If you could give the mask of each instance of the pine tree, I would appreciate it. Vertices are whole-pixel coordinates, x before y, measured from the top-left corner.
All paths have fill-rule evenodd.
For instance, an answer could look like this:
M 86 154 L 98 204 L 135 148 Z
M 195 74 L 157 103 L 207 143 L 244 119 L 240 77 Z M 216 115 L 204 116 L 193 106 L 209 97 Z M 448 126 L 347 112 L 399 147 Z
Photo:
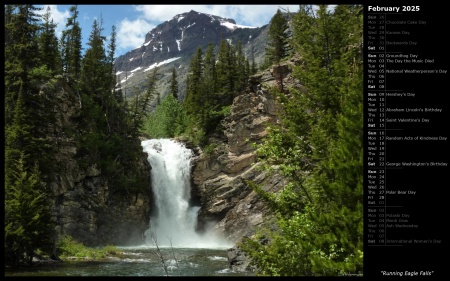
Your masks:
M 106 97 L 107 102 L 107 106 L 105 109 L 107 118 L 107 123 L 112 133 L 122 136 L 126 135 L 127 130 L 124 125 L 126 121 L 126 114 L 125 109 L 126 107 L 122 92 L 116 88 L 116 82 L 117 78 L 115 72 L 114 65 L 116 45 L 116 29 L 113 24 L 110 39 L 108 46 L 108 53 L 106 58 L 105 71 L 106 76 L 109 72 L 109 81 L 110 85 L 109 88 L 112 89 L 112 93 L 110 97 Z
M 135 162 L 140 152 L 138 136 L 143 123 L 143 118 L 148 105 L 142 104 L 142 100 L 137 103 L 130 102 L 132 108 L 128 107 L 128 102 L 124 99 L 120 90 L 115 90 L 114 60 L 115 44 L 115 28 L 113 27 L 107 51 L 104 47 L 107 38 L 102 35 L 102 19 L 93 21 L 92 30 L 89 37 L 88 48 L 82 60 L 79 87 L 83 104 L 81 116 L 77 119 L 80 130 L 80 136 L 79 155 L 84 164 L 96 164 L 101 170 L 103 175 L 108 180 L 111 187 L 110 197 L 117 193 L 122 194 L 130 194 L 134 191 L 141 189 L 144 182 L 136 168 Z
M 245 85 L 247 85 L 249 76 L 252 75 L 252 69 L 251 69 L 249 60 L 246 57 L 245 62 L 245 72 L 246 76 L 245 76 L 246 78 Z
M 49 192 L 41 181 L 40 173 L 37 164 L 30 168 L 26 167 L 26 155 L 21 153 L 19 159 L 14 161 L 10 170 L 11 174 L 8 183 L 5 187 L 5 251 L 6 261 L 17 265 L 21 262 L 24 261 L 31 265 L 35 251 L 39 249 L 46 253 L 50 253 L 54 234 L 55 225 L 52 219 L 50 207 L 48 200 Z
M 87 154 L 92 163 L 99 163 L 106 160 L 106 156 L 102 158 L 102 154 L 109 153 L 101 150 L 106 148 L 107 139 L 111 136 L 112 131 L 109 122 L 109 114 L 108 109 L 113 98 L 111 85 L 112 81 L 111 65 L 108 61 L 104 47 L 104 42 L 106 39 L 102 34 L 102 27 L 95 18 L 93 24 L 88 43 L 88 48 L 81 62 L 80 80 L 74 87 L 80 90 L 82 105 L 82 112 L 77 121 L 82 130 L 80 136 L 82 146 L 79 151 L 81 155 Z
M 215 49 L 214 45 L 210 43 L 207 48 L 204 59 L 204 70 L 202 82 L 203 83 L 202 92 L 202 97 L 204 110 L 202 120 L 203 120 L 202 127 L 206 134 L 212 131 L 215 127 L 217 123 L 217 113 L 221 108 L 220 100 L 217 96 L 217 85 L 216 62 Z
M 145 116 L 151 111 L 150 108 L 152 107 L 157 108 L 160 103 L 160 93 L 156 90 L 158 79 L 158 69 L 159 68 L 155 67 L 152 72 L 148 74 L 147 79 L 147 87 L 146 92 L 135 95 L 131 103 L 131 108 L 133 124 L 133 128 L 137 130 L 141 130 L 144 120 Z
M 5 126 L 9 126 L 12 122 L 15 105 L 18 98 L 19 88 L 22 88 L 23 94 L 27 96 L 32 92 L 30 80 L 29 76 L 32 69 L 39 65 L 39 50 L 36 38 L 39 27 L 37 23 L 40 19 L 36 11 L 40 10 L 32 5 L 27 4 L 25 5 L 7 5 L 5 8 L 7 14 L 5 18 L 5 33 L 8 41 L 5 45 Z
M 77 85 L 79 81 L 80 77 L 81 70 L 82 46 L 82 39 L 81 28 L 78 22 L 78 10 L 77 5 L 73 5 L 70 9 L 71 16 L 67 18 L 66 29 L 62 32 L 61 45 L 61 49 L 63 64 L 63 72 L 67 80 L 73 85 Z
M 178 100 L 178 86 L 177 75 L 175 67 L 175 65 L 172 70 L 172 75 L 170 85 L 170 92 L 175 99 Z
M 279 64 L 282 59 L 287 56 L 290 49 L 288 34 L 287 32 L 289 28 L 286 18 L 280 10 L 279 8 L 276 13 L 273 17 L 270 23 L 268 34 L 268 41 L 266 51 L 266 55 L 271 63 Z
M 207 48 L 204 59 L 204 70 L 203 79 L 205 86 L 205 90 L 207 94 L 207 98 L 209 105 L 210 103 L 213 107 L 215 106 L 211 104 L 216 100 L 214 96 L 217 90 L 217 84 L 216 63 L 215 48 L 213 44 L 209 43 Z
M 235 65 L 236 63 L 234 52 L 232 47 L 226 40 L 222 40 L 219 48 L 218 57 L 216 68 L 219 98 L 222 102 L 222 106 L 226 106 L 231 105 L 233 99 L 235 95 L 236 69 Z
M 33 127 L 32 123 L 28 122 L 30 118 L 26 106 L 24 96 L 24 91 L 23 87 L 20 87 L 18 97 L 13 114 L 14 114 L 13 123 L 5 128 L 5 185 L 13 185 L 13 179 L 11 174 L 14 170 L 14 166 L 22 154 L 28 158 L 33 151 L 33 137 L 32 133 Z
M 155 67 L 152 72 L 152 73 L 148 75 L 148 79 L 147 88 L 142 104 L 142 112 L 145 114 L 148 110 L 150 107 L 151 103 L 155 103 L 155 106 L 157 106 L 161 103 L 161 99 L 160 94 L 156 89 L 158 80 L 158 69 L 159 68 Z
M 201 99 L 202 95 L 202 87 L 203 67 L 204 69 L 203 60 L 203 50 L 199 47 L 190 62 L 190 71 L 188 75 L 187 91 L 186 95 L 185 105 L 186 111 L 188 115 L 193 116 L 200 122 L 202 114 L 202 107 L 203 100 Z
M 55 32 L 56 25 L 51 18 L 50 6 L 48 7 L 46 13 L 42 16 L 43 22 L 41 26 L 41 31 L 39 35 L 39 52 L 41 60 L 41 65 L 45 65 L 47 68 L 53 75 L 62 73 L 62 64 L 61 57 L 59 51 L 59 43 L 57 38 Z
M 104 42 L 107 39 L 101 34 L 103 30 L 101 21 L 99 23 L 95 18 L 92 28 L 88 43 L 89 48 L 87 49 L 82 62 L 82 71 L 81 73 L 83 93 L 88 94 L 94 99 L 102 100 L 106 90 L 110 90 L 111 85 L 110 81 L 112 72 L 111 66 L 105 53 Z M 104 101 L 99 102 L 103 107 Z
M 107 64 L 109 65 L 108 70 L 111 74 L 111 88 L 113 89 L 113 93 L 115 94 L 116 86 L 115 88 L 116 76 L 114 66 L 115 59 L 116 41 L 116 28 L 113 24 L 110 38 L 110 42 L 108 45 L 108 50 L 109 48 L 107 59 Z
M 32 5 L 13 5 L 6 8 L 7 16 L 5 30 L 9 37 L 9 44 L 5 45 L 5 131 L 16 132 L 19 124 L 28 123 L 27 136 L 19 141 L 21 147 L 17 149 L 30 156 L 30 161 L 37 161 L 42 170 L 42 176 L 47 177 L 53 168 L 51 159 L 52 144 L 49 139 L 50 129 L 49 123 L 53 121 L 53 112 L 47 109 L 53 107 L 50 91 L 40 92 L 40 90 L 53 85 L 53 72 L 44 65 L 41 65 L 42 60 L 39 41 L 40 37 L 39 30 L 39 17 L 36 12 L 42 8 L 36 8 Z M 25 118 L 18 118 L 17 112 L 18 107 L 24 114 Z M 18 145 L 12 141 L 8 144 L 13 147 Z M 20 95 L 22 104 L 16 105 Z
M 42 141 L 47 140 L 41 145 L 48 148 L 53 147 L 53 149 L 47 149 L 43 155 L 42 159 L 47 158 L 46 163 L 40 160 L 40 167 L 45 167 L 41 174 L 47 174 L 46 169 L 48 172 L 55 171 L 57 166 L 52 158 L 57 149 L 53 142 L 49 137 L 55 134 L 54 130 L 56 126 L 56 115 L 55 110 L 58 106 L 58 100 L 55 95 L 58 89 L 61 84 L 62 64 L 61 56 L 59 50 L 59 43 L 55 33 L 56 25 L 51 18 L 50 8 L 48 7 L 46 12 L 42 17 L 42 21 L 37 39 L 39 50 L 39 65 L 32 70 L 30 74 L 34 87 L 39 89 L 39 94 L 37 99 L 34 103 L 34 114 L 35 118 L 36 136 L 38 136 L 41 131 Z
M 256 74 L 257 70 L 258 70 L 257 65 L 255 61 L 254 52 L 254 47 L 252 44 L 251 51 L 251 63 L 250 70 L 249 74 L 252 75 Z
M 11 29 L 12 27 L 11 23 L 13 22 L 14 14 L 14 5 L 8 4 L 4 6 L 5 23 L 5 30 L 4 28 L 5 34 L 4 33 L 5 46 L 11 45 L 10 44 L 13 42 L 12 31 Z
M 248 74 L 246 68 L 246 59 L 242 50 L 242 44 L 239 40 L 236 49 L 236 80 L 237 78 L 236 85 L 236 91 L 239 92 L 246 88 L 245 87 L 247 83 L 248 78 Z

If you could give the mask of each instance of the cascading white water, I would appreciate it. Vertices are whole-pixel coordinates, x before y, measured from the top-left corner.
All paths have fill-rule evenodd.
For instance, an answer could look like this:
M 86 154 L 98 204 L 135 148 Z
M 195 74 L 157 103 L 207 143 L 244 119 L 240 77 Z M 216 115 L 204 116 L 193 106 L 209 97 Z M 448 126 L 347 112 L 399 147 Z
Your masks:
M 156 239 L 158 246 L 169 246 L 180 247 L 211 248 L 224 247 L 229 246 L 229 243 L 225 242 L 212 232 L 207 232 L 201 235 L 195 231 L 199 206 L 193 206 L 189 204 L 190 198 L 190 163 L 193 152 L 182 144 L 170 139 L 152 139 L 141 142 L 143 149 L 148 155 L 148 160 L 151 166 L 152 187 L 155 204 L 153 214 L 150 219 L 150 226 L 146 233 L 146 244 L 153 245 L 152 234 Z

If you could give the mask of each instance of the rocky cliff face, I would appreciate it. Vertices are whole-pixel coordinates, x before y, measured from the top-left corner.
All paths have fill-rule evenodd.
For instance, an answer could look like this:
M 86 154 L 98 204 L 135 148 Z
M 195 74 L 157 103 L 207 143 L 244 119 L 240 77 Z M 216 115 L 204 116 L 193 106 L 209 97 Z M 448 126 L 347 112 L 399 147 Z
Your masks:
M 113 244 L 117 245 L 140 244 L 142 235 L 146 229 L 149 221 L 150 201 L 150 193 L 130 194 L 126 196 L 118 196 L 111 194 L 107 181 L 95 164 L 82 169 L 76 160 L 77 146 L 75 141 L 67 132 L 67 128 L 74 127 L 73 119 L 80 115 L 80 101 L 78 95 L 72 92 L 62 81 L 61 86 L 57 93 L 58 107 L 54 109 L 58 114 L 54 128 L 55 135 L 54 142 L 58 149 L 58 153 L 55 160 L 59 165 L 59 169 L 55 174 L 50 186 L 53 193 L 53 214 L 57 221 L 57 231 L 59 235 L 69 235 L 88 246 L 93 246 Z M 136 163 L 140 168 L 142 174 L 150 180 L 150 167 L 143 152 L 140 163 Z
M 231 115 L 223 121 L 224 132 L 226 141 L 222 143 L 210 154 L 200 151 L 194 160 L 193 175 L 193 184 L 196 196 L 200 198 L 202 206 L 199 216 L 199 229 L 213 221 L 215 229 L 226 236 L 231 241 L 238 242 L 242 237 L 253 235 L 258 227 L 270 218 L 267 205 L 261 199 L 248 185 L 245 181 L 250 180 L 260 185 L 265 191 L 276 192 L 286 184 L 286 180 L 277 173 L 270 175 L 266 172 L 259 169 L 261 165 L 258 161 L 253 143 L 260 143 L 267 134 L 267 125 L 278 123 L 279 106 L 274 97 L 269 93 L 268 88 L 276 86 L 281 76 L 285 87 L 299 85 L 291 76 L 289 64 L 294 64 L 293 60 L 285 64 L 250 77 L 250 87 L 234 99 L 231 109 Z M 240 253 L 233 256 L 238 262 Z

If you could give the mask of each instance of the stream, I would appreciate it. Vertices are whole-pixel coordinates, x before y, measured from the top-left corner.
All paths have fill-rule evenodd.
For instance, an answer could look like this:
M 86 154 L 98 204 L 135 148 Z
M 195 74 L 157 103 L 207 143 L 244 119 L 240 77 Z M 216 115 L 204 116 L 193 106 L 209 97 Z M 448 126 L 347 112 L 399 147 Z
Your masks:
M 111 276 L 166 276 L 164 268 L 155 248 L 150 248 L 146 246 L 140 246 L 138 247 L 120 247 L 123 254 L 120 258 L 109 258 L 99 261 L 66 261 L 62 262 L 37 264 L 31 267 L 5 267 L 5 276 Z M 166 264 L 168 276 L 253 276 L 253 273 L 235 272 L 229 269 L 226 249 L 177 248 L 165 247 L 160 247 L 161 253 Z

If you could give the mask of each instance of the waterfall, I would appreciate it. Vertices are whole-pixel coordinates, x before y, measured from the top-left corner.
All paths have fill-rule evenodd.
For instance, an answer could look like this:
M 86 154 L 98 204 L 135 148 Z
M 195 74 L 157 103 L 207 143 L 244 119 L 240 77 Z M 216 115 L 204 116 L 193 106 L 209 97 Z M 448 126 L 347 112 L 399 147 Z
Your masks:
M 147 245 L 154 245 L 152 234 L 156 239 L 158 246 L 172 246 L 176 247 L 203 248 L 214 248 L 218 247 L 229 246 L 229 243 L 222 240 L 214 233 L 210 231 L 200 234 L 196 232 L 197 215 L 200 207 L 190 204 L 191 195 L 190 184 L 190 163 L 193 152 L 182 144 L 170 139 L 152 139 L 141 142 L 143 149 L 148 155 L 148 160 L 152 168 L 151 173 L 151 187 L 153 192 L 155 205 L 152 208 L 152 214 L 150 220 L 149 229 L 145 232 Z

